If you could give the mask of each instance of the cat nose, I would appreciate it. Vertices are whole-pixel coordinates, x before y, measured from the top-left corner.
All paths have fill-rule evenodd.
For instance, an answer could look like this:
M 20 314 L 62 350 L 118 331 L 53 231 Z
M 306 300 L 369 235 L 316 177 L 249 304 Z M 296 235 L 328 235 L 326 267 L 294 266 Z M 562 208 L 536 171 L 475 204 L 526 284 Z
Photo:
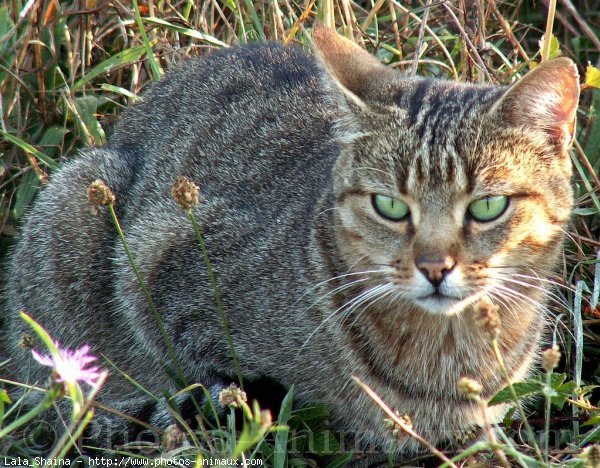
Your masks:
M 441 283 L 447 274 L 451 272 L 456 265 L 456 261 L 450 256 L 445 256 L 444 258 L 438 259 L 417 259 L 416 264 L 417 267 L 432 284 L 437 288 Z

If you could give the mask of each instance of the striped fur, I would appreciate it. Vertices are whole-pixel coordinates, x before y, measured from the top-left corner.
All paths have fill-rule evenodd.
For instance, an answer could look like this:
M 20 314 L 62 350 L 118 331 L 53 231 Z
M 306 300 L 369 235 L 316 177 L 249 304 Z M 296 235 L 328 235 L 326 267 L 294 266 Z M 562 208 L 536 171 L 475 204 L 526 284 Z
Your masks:
M 154 393 L 176 388 L 164 368 L 167 354 L 154 320 L 106 213 L 93 211 L 85 198 L 87 186 L 96 178 L 104 179 L 115 193 L 117 210 L 131 249 L 151 291 L 189 382 L 200 382 L 213 389 L 234 380 L 234 371 L 214 302 L 211 284 L 189 222 L 169 196 L 174 178 L 185 174 L 201 186 L 202 203 L 194 208 L 215 268 L 243 374 L 249 382 L 267 377 L 287 387 L 295 383 L 298 400 L 323 400 L 331 409 L 333 427 L 387 449 L 394 441 L 382 423 L 382 412 L 350 381 L 353 374 L 365 380 L 392 406 L 411 416 L 417 429 L 436 444 L 455 437 L 479 423 L 478 409 L 456 391 L 456 382 L 464 375 L 481 380 L 489 397 L 503 385 L 484 333 L 473 324 L 472 305 L 486 294 L 498 302 L 502 323 L 500 342 L 509 369 L 516 379 L 529 373 L 543 329 L 548 277 L 555 265 L 572 204 L 566 143 L 571 136 L 578 89 L 576 70 L 570 61 L 562 58 L 541 66 L 512 88 L 403 77 L 342 38 L 322 28 L 315 31 L 315 57 L 300 50 L 270 43 L 237 47 L 190 62 L 170 73 L 144 96 L 143 102 L 127 111 L 107 147 L 87 150 L 56 173 L 31 210 L 9 268 L 6 309 L 11 316 L 10 333 L 17 378 L 24 379 L 29 357 L 17 344 L 26 327 L 17 319 L 17 311 L 26 310 L 64 345 L 77 346 L 86 342 Z M 104 403 L 157 424 L 167 424 L 169 416 L 114 373 L 100 397 Z M 441 284 L 441 292 L 457 298 L 418 298 L 429 293 L 430 284 L 416 265 L 420 257 L 452 256 L 457 265 Z M 510 194 L 510 208 L 495 222 L 477 223 L 465 217 L 470 201 L 489 194 Z M 98 444 L 109 445 L 130 435 L 130 425 L 101 411 L 91 430 Z M 372 194 L 390 195 L 408 203 L 412 215 L 403 222 L 388 222 L 373 210 Z M 393 445 L 398 452 L 417 449 L 413 442 L 402 439 Z M 46 374 L 32 365 L 31 382 L 43 382 Z M 531 105 L 537 110 L 529 122 L 522 117 Z

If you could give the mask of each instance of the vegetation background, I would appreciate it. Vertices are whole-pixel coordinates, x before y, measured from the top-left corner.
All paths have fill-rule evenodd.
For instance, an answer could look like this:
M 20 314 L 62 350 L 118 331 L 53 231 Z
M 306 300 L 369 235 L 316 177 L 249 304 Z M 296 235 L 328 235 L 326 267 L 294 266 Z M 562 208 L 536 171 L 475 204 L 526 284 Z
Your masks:
M 64 161 L 77 156 L 78 148 L 105 143 L 123 107 L 133 104 L 148 85 L 181 60 L 239 43 L 272 39 L 309 47 L 309 32 L 316 18 L 336 28 L 402 73 L 485 83 L 510 83 L 540 61 L 540 43 L 550 15 L 554 36 L 550 52 L 574 58 L 584 78 L 588 64 L 600 67 L 600 0 L 542 0 L 534 2 L 523 0 L 385 0 L 361 1 L 339 0 L 205 0 L 149 0 L 132 2 L 115 0 L 5 0 L 0 3 L 0 262 L 18 235 L 18 227 L 34 197 Z M 599 394 L 585 384 L 600 384 L 600 256 L 600 90 L 600 79 L 589 74 L 581 96 L 577 136 L 572 155 L 575 170 L 576 208 L 556 281 L 559 301 L 551 305 L 555 318 L 556 338 L 563 352 L 559 371 L 565 374 L 555 388 L 568 404 L 555 404 L 550 420 L 551 436 L 550 461 L 557 463 L 579 463 L 575 458 L 585 446 L 600 441 L 600 417 L 596 407 Z M 271 460 L 263 438 L 258 452 L 278 466 L 321 465 L 321 453 L 305 453 Z M 543 403 L 528 406 L 533 427 L 545 426 Z M 519 431 L 519 421 L 506 420 L 506 430 Z M 519 394 L 540 393 L 538 387 L 522 387 Z M 516 436 L 519 449 L 526 454 L 531 448 Z M 22 452 L 0 444 L 0 454 Z M 0 397 L 0 427 L 5 406 Z

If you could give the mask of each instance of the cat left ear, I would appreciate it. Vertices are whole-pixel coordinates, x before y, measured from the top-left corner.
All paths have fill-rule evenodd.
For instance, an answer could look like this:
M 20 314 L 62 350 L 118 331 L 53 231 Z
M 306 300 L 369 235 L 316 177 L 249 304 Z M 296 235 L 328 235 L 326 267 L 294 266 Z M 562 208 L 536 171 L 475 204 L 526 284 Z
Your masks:
M 373 56 L 353 42 L 340 35 L 335 31 L 321 24 L 316 24 L 313 31 L 313 43 L 316 54 L 327 71 L 350 102 L 358 105 L 363 108 L 371 90 L 375 89 L 383 83 L 397 75 L 396 71 L 383 65 Z
M 560 57 L 540 64 L 512 86 L 494 107 L 495 112 L 509 125 L 539 131 L 546 135 L 550 140 L 562 152 L 567 150 L 573 139 L 580 88 L 578 71 L 574 63 L 569 58 Z

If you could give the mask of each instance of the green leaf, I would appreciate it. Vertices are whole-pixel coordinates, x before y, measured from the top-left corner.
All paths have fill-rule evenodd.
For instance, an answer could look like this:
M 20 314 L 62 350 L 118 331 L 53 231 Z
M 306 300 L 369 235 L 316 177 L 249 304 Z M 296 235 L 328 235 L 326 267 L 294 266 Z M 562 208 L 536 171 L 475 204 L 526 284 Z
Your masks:
M 33 170 L 30 170 L 21 180 L 15 195 L 15 203 L 13 209 L 13 215 L 16 220 L 20 219 L 23 215 L 25 211 L 32 201 L 37 192 L 39 185 L 39 181 L 37 173 Z
M 321 422 L 329 417 L 330 413 L 326 406 L 319 402 L 313 402 L 309 406 L 305 406 L 295 410 L 293 413 L 295 417 L 296 416 L 306 423 L 313 422 Z
M 54 356 L 58 356 L 58 349 L 49 334 L 45 331 L 43 327 L 34 320 L 25 312 L 20 312 L 20 316 L 31 326 L 36 333 L 42 340 L 50 352 Z
M 525 381 L 514 383 L 513 387 L 518 398 L 540 394 L 543 390 L 543 383 L 538 380 L 533 379 L 529 379 Z M 509 403 L 513 402 L 513 398 L 509 388 L 506 387 L 501 390 L 492 398 L 488 404 L 491 406 L 504 403 Z
M 580 216 L 590 216 L 598 214 L 598 210 L 595 208 L 578 208 L 574 210 L 573 211 L 574 214 Z
M 349 463 L 353 460 L 354 454 L 350 452 L 348 452 L 341 455 L 327 465 L 327 468 L 342 468 L 348 466 Z
M 210 35 L 179 25 L 171 23 L 162 19 L 157 18 L 153 17 L 141 17 L 143 22 L 161 26 L 179 33 L 208 43 L 220 47 L 225 48 L 229 47 L 227 44 L 221 41 Z
M 551 384 L 552 388 L 556 390 L 564 383 L 567 378 L 567 375 L 563 373 L 552 373 L 551 378 Z M 544 377 L 540 376 L 538 378 L 542 379 Z
M 589 426 L 593 426 L 599 424 L 600 424 L 600 414 L 598 415 L 596 415 L 587 420 L 586 422 L 582 423 L 582 427 Z
M 561 409 L 567 398 L 572 397 L 578 387 L 575 381 L 565 382 L 568 375 L 561 373 L 552 373 L 550 385 L 553 392 L 551 398 L 551 404 Z M 545 386 L 545 376 L 542 375 L 537 377 L 513 384 L 517 397 L 520 398 L 543 394 Z M 512 403 L 513 399 L 509 388 L 505 387 L 490 400 L 489 405 L 491 406 L 503 403 Z
M 120 94 L 132 100 L 132 101 L 136 101 L 140 99 L 140 97 L 128 90 L 124 88 L 104 83 L 102 84 L 101 84 L 100 88 L 106 91 L 111 92 L 116 94 Z
M 549 55 L 545 59 L 549 60 L 558 57 L 562 54 L 560 47 L 560 44 L 557 38 L 551 33 L 550 38 Z M 544 43 L 546 40 L 545 34 L 539 41 L 539 47 L 541 53 L 544 48 Z
M 576 382 L 571 381 L 554 388 L 557 394 L 551 397 L 551 404 L 559 409 L 562 409 L 566 400 L 571 397 L 577 388 Z
M 288 464 L 288 468 L 304 468 L 308 466 L 307 462 L 302 459 L 298 458 L 293 458 L 289 460 Z
M 81 115 L 82 122 L 77 119 L 82 131 L 88 130 L 87 132 L 91 138 L 91 145 L 100 145 L 104 144 L 106 140 L 104 132 L 96 117 L 98 106 L 104 101 L 94 96 L 89 95 L 87 96 L 82 96 L 75 99 L 75 103 L 80 117 Z
M 274 457 L 273 464 L 274 468 L 285 468 L 286 453 L 288 451 L 286 450 L 289 433 L 289 428 L 277 432 L 275 441 L 274 452 Z M 294 387 L 292 386 L 286 395 L 282 402 L 279 415 L 277 422 L 280 425 L 286 425 L 291 416 L 293 399 Z
M 56 152 L 60 147 L 66 134 L 70 133 L 67 129 L 62 126 L 57 125 L 53 125 L 46 130 L 41 138 L 37 145 L 45 149 L 45 152 L 49 157 L 53 157 Z
M 86 84 L 97 77 L 104 74 L 111 72 L 113 69 L 127 65 L 140 59 L 146 51 L 144 44 L 139 46 L 136 46 L 116 54 L 97 65 L 89 71 L 73 85 L 72 90 L 75 91 L 81 89 Z
M 330 415 L 329 411 L 325 405 L 319 402 L 311 402 L 306 406 L 296 409 L 292 412 L 292 416 L 288 422 L 288 426 L 294 430 L 304 430 L 306 429 L 310 432 L 323 427 L 325 422 Z
M 2 6 L 0 9 L 0 43 L 2 46 L 0 49 L 3 53 L 11 46 L 14 44 L 14 34 L 10 40 L 7 40 L 6 36 L 11 33 L 14 26 L 9 10 L 7 6 Z M 4 58 L 8 64 L 12 61 L 12 54 L 11 56 L 11 60 L 8 60 L 8 57 L 4 57 Z
M 0 402 L 6 403 L 7 404 L 11 404 L 12 402 L 5 388 L 0 391 Z
M 596 117 L 600 115 L 600 92 L 592 92 L 592 100 L 589 113 L 590 121 L 593 122 L 589 134 L 584 150 L 585 153 L 590 160 L 591 161 L 597 161 L 600 157 L 600 118 Z
M 332 454 L 339 453 L 340 449 L 339 443 L 332 433 L 331 431 L 323 429 L 318 431 L 313 432 L 312 437 L 312 444 L 309 444 L 308 450 L 312 453 L 319 455 L 328 455 Z
M 52 159 L 43 153 L 38 150 L 28 143 L 15 136 L 8 133 L 0 130 L 0 134 L 8 141 L 14 144 L 19 147 L 24 151 L 29 153 L 36 157 L 41 162 L 51 168 L 55 168 L 59 165 Z
M 595 88 L 600 88 L 600 69 L 596 68 L 590 64 L 587 67 L 586 71 L 585 86 Z

